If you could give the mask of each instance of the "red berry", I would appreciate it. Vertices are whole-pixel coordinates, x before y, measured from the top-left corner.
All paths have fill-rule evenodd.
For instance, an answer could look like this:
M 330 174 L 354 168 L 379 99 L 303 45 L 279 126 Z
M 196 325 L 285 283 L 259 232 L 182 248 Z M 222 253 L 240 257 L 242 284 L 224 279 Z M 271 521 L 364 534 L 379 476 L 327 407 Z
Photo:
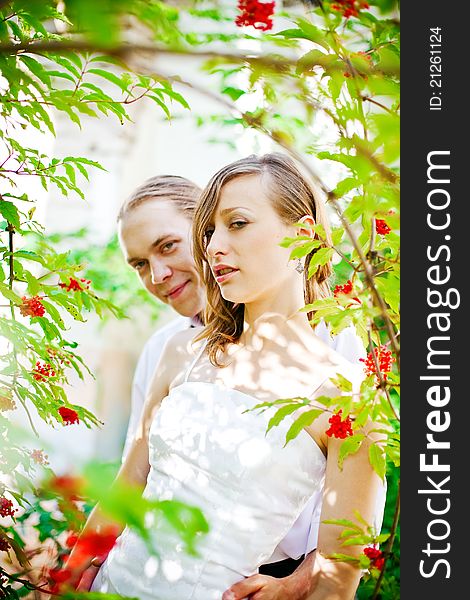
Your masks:
M 19 307 L 20 311 L 23 316 L 38 317 L 42 317 L 45 313 L 45 309 L 43 305 L 39 296 L 34 296 L 30 298 L 23 296 L 22 299 L 23 303 Z
M 62 283 L 57 284 L 67 291 L 81 291 L 89 288 L 92 281 L 81 278 L 79 283 L 78 279 L 70 278 L 69 282 L 68 284 Z M 84 284 L 82 287 L 81 283 Z
M 376 230 L 377 234 L 386 235 L 390 233 L 391 229 L 388 225 L 385 220 L 380 219 L 376 219 Z
M 386 374 L 390 372 L 392 367 L 392 363 L 396 361 L 391 352 L 383 346 L 381 346 L 368 353 L 367 358 L 360 358 L 359 360 L 365 364 L 364 371 L 367 375 L 377 374 L 377 371 L 374 356 L 376 356 L 379 370 L 385 380 L 387 378 Z
M 7 498 L 3 496 L 0 496 L 0 516 L 4 517 L 8 517 L 9 516 L 13 517 L 17 509 L 13 508 L 13 502 Z
M 49 377 L 55 377 L 56 374 L 52 366 L 48 363 L 40 363 L 38 360 L 33 371 L 33 378 L 38 381 L 45 381 Z
M 325 433 L 330 437 L 335 437 L 339 439 L 344 439 L 349 436 L 353 435 L 352 427 L 352 423 L 349 414 L 344 421 L 341 418 L 342 411 L 341 410 L 336 414 L 335 414 L 329 419 L 330 427 Z
M 370 566 L 382 570 L 383 566 L 384 566 L 385 560 L 383 553 L 377 548 L 372 546 L 364 548 L 364 553 L 370 560 Z
M 76 411 L 67 407 L 60 407 L 58 411 L 64 423 L 64 425 L 70 425 L 75 423 L 79 424 L 79 419 L 78 415 Z
M 235 18 L 235 23 L 238 27 L 247 26 L 252 26 L 256 29 L 266 31 L 273 28 L 272 16 L 274 13 L 275 2 L 261 2 L 258 0 L 239 0 L 238 7 L 240 14 Z

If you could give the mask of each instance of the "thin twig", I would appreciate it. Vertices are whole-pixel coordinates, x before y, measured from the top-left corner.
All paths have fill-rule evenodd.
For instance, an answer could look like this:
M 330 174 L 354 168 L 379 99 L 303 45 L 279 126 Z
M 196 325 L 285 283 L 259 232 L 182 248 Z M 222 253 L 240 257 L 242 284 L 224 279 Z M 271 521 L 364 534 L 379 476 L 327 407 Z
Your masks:
M 372 339 L 371 332 L 371 328 L 369 325 L 368 331 L 369 347 L 370 347 L 373 360 L 376 371 L 376 375 L 379 381 L 379 387 L 385 392 L 389 406 L 394 415 L 395 419 L 400 423 L 400 418 L 397 414 L 392 403 L 387 384 L 381 372 L 377 354 L 376 354 Z
M 195 59 L 218 59 L 233 62 L 262 66 L 269 70 L 284 73 L 288 67 L 298 67 L 297 59 L 282 58 L 271 55 L 251 55 L 214 51 L 194 51 L 190 49 L 172 48 L 163 47 L 156 44 L 136 44 L 122 43 L 114 45 L 94 43 L 84 40 L 78 40 L 56 41 L 55 40 L 14 43 L 0 43 L 0 54 L 14 55 L 29 52 L 38 54 L 43 53 L 69 53 L 73 52 L 88 53 L 101 53 L 123 59 L 134 54 L 143 53 L 155 55 L 163 55 L 180 56 Z M 305 60 L 303 64 L 306 70 L 318 66 L 318 62 Z M 386 75 L 398 75 L 398 69 L 381 70 Z M 341 66 L 330 68 L 340 70 Z
M 396 112 L 393 111 L 381 103 L 368 96 L 360 96 L 363 101 L 367 101 L 371 103 L 376 105 L 387 112 L 395 116 L 396 116 Z
M 380 590 L 381 584 L 385 574 L 385 565 L 390 555 L 391 557 L 394 542 L 396 535 L 397 530 L 400 512 L 400 479 L 398 482 L 397 498 L 396 502 L 394 515 L 392 524 L 390 536 L 387 541 L 385 548 L 384 555 L 385 560 L 384 562 L 384 566 L 381 570 L 380 574 L 378 578 L 372 595 L 370 600 L 376 600 L 377 597 Z

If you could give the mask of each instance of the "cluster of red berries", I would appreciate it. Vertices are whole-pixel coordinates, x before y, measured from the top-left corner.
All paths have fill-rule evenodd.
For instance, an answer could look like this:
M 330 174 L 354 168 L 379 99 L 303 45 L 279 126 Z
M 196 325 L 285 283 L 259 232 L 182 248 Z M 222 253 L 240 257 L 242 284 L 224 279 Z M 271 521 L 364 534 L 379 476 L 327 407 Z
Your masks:
M 333 293 L 336 298 L 339 294 L 343 294 L 347 295 L 351 293 L 353 288 L 352 280 L 348 280 L 344 285 L 336 285 Z
M 48 354 L 51 358 L 56 359 L 59 361 L 61 365 L 65 364 L 66 366 L 70 366 L 71 362 L 59 354 L 59 351 L 53 348 L 47 346 L 46 350 Z
M 349 280 L 343 285 L 336 285 L 333 291 L 334 298 L 335 297 L 339 297 L 337 296 L 344 295 L 348 296 L 352 293 L 353 289 L 353 284 L 351 280 Z M 353 297 L 353 300 L 360 304 L 361 302 L 359 298 L 357 297 Z M 353 303 L 349 305 L 348 306 L 348 307 L 353 305 Z
M 384 566 L 385 560 L 384 556 L 382 551 L 375 547 L 371 546 L 364 549 L 364 553 L 370 560 L 370 566 L 382 570 Z
M 59 594 L 62 590 L 63 586 L 68 582 L 72 575 L 71 571 L 67 569 L 49 569 L 49 577 L 52 584 L 49 591 L 53 594 Z
M 67 407 L 59 407 L 58 411 L 63 421 L 64 425 L 71 425 L 75 423 L 79 424 L 79 419 L 78 415 L 76 411 Z
M 80 564 L 87 561 L 91 557 L 99 557 L 106 556 L 114 546 L 118 535 L 118 530 L 114 527 L 108 527 L 99 532 L 93 531 L 88 532 L 77 538 L 76 534 L 68 537 L 68 545 L 72 542 L 75 536 L 75 548 L 73 564 L 72 567 L 76 563 Z
M 377 234 L 383 235 L 387 235 L 391 232 L 391 228 L 388 225 L 385 220 L 380 219 L 376 219 L 375 223 L 376 225 L 376 230 Z
M 22 315 L 25 316 L 36 317 L 40 317 L 44 316 L 45 312 L 45 308 L 43 305 L 39 296 L 34 296 L 30 298 L 23 296 L 22 299 L 22 303 L 19 308 Z
M 12 501 L 7 498 L 3 496 L 0 496 L 0 516 L 2 517 L 6 517 L 10 516 L 13 517 L 17 509 L 13 508 L 13 504 Z
M 33 376 L 35 380 L 40 381 L 45 381 L 49 377 L 54 377 L 56 374 L 51 364 L 45 362 L 41 364 L 38 360 L 33 371 Z
M 78 501 L 83 496 L 84 482 L 82 478 L 70 475 L 60 475 L 52 477 L 48 484 L 49 489 L 63 496 L 68 501 Z
M 330 427 L 325 433 L 330 437 L 335 437 L 339 439 L 345 439 L 345 438 L 353 435 L 352 427 L 352 423 L 349 414 L 343 421 L 341 417 L 342 411 L 341 409 L 337 414 L 335 414 L 329 419 Z
M 30 452 L 30 456 L 33 461 L 38 464 L 43 465 L 47 465 L 49 464 L 48 459 L 48 455 L 44 454 L 43 450 L 35 449 Z
M 245 26 L 252 26 L 256 29 L 266 31 L 272 29 L 273 25 L 272 16 L 274 13 L 275 2 L 261 2 L 258 0 L 239 0 L 238 7 L 240 13 L 235 20 L 235 24 L 240 27 Z
M 64 283 L 57 284 L 62 288 L 69 292 L 70 291 L 81 291 L 89 288 L 92 281 L 82 278 L 78 281 L 78 280 L 71 277 L 68 284 Z
M 118 536 L 118 529 L 112 526 L 103 529 L 101 532 L 92 531 L 79 536 L 75 533 L 71 533 L 67 538 L 65 543 L 68 548 L 72 548 L 75 546 L 73 557 L 67 565 L 71 568 L 63 569 L 50 569 L 49 575 L 52 585 L 50 590 L 54 593 L 59 593 L 65 589 L 69 583 L 72 576 L 73 570 L 79 569 L 88 563 L 91 558 L 96 557 L 105 558 L 113 547 Z
M 369 8 L 369 3 L 359 0 L 335 0 L 335 3 L 331 5 L 332 9 L 339 12 L 342 12 L 345 18 L 355 17 L 359 16 L 360 10 Z
M 368 353 L 367 358 L 360 358 L 359 360 L 364 363 L 364 370 L 367 376 L 377 374 L 376 363 L 374 356 L 375 354 L 381 375 L 382 374 L 384 379 L 388 379 L 386 374 L 390 372 L 392 368 L 392 363 L 396 360 L 392 355 L 391 351 L 387 350 L 384 346 L 381 346 Z
M 8 552 L 10 548 L 10 544 L 9 543 L 5 538 L 1 537 L 0 538 L 0 551 L 3 551 Z

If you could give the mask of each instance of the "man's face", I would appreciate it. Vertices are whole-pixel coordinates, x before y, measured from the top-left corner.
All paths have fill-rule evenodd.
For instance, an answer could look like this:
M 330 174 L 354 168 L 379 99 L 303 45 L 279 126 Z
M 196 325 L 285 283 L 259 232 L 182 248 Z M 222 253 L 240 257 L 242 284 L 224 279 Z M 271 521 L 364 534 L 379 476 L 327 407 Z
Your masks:
M 129 211 L 119 223 L 119 235 L 121 246 L 127 261 L 136 271 L 148 291 L 183 316 L 193 317 L 203 309 L 205 301 L 205 294 L 198 277 L 191 252 L 191 244 L 190 237 L 191 221 L 169 201 L 159 199 L 145 201 L 139 206 Z

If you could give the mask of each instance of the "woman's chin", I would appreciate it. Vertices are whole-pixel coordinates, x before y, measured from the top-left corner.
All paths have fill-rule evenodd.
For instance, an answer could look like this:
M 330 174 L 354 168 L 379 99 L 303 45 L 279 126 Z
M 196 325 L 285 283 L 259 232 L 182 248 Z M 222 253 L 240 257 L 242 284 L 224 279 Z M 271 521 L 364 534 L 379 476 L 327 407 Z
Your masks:
M 235 304 L 239 304 L 244 303 L 244 300 L 242 299 L 237 295 L 233 293 L 231 293 L 227 290 L 221 289 L 221 295 L 226 301 L 231 302 Z

